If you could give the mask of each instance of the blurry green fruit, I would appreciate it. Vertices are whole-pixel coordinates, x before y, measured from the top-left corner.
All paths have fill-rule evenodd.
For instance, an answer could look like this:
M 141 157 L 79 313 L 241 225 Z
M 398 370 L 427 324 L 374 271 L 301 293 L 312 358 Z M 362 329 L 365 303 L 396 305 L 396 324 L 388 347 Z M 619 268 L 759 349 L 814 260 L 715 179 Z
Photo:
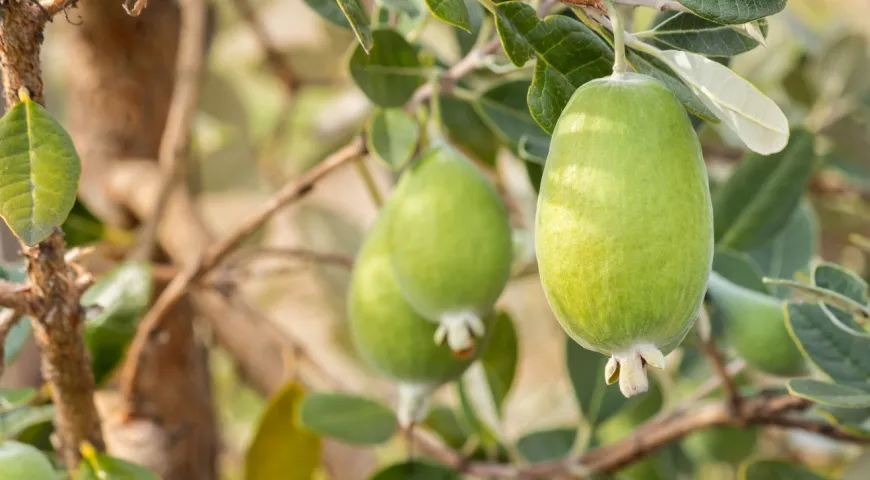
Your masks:
M 351 333 L 355 346 L 367 363 L 400 386 L 399 419 L 404 425 L 421 421 L 428 412 L 428 397 L 438 386 L 458 378 L 477 357 L 485 344 L 481 344 L 470 355 L 458 356 L 447 345 L 436 345 L 432 340 L 438 326 L 420 315 L 407 303 L 400 291 L 391 264 L 387 225 L 389 218 L 389 208 L 385 208 L 371 229 L 360 251 L 354 266 L 350 286 L 348 311 Z M 486 316 L 484 320 L 487 325 L 495 316 Z
M 39 450 L 31 445 L 15 441 L 8 440 L 0 443 L 0 479 L 7 480 L 55 480 L 59 478 L 48 458 Z
M 590 81 L 577 89 L 559 118 L 553 135 L 539 195 L 536 222 L 536 250 L 543 287 L 552 310 L 569 335 L 583 347 L 611 357 L 604 372 L 609 384 L 619 379 L 620 391 L 627 397 L 647 391 L 646 364 L 662 369 L 665 356 L 682 342 L 698 316 L 713 258 L 713 217 L 707 175 L 698 140 L 683 106 L 661 82 L 644 75 L 628 73 Z
M 513 237 L 506 208 L 493 186 L 478 168 L 459 152 L 446 144 L 438 143 L 424 153 L 402 176 L 391 199 L 389 230 L 390 256 L 397 280 L 405 299 L 423 316 L 441 325 L 435 336 L 438 344 L 446 340 L 451 349 L 460 352 L 474 347 L 474 337 L 483 335 L 484 326 L 481 319 L 490 313 L 509 279 L 513 256 Z
M 772 375 L 789 376 L 798 375 L 805 372 L 806 364 L 802 354 L 789 334 L 786 323 L 786 310 L 782 300 L 743 287 L 731 282 L 713 271 L 709 278 L 708 294 L 723 320 L 728 340 L 738 354 L 752 367 Z

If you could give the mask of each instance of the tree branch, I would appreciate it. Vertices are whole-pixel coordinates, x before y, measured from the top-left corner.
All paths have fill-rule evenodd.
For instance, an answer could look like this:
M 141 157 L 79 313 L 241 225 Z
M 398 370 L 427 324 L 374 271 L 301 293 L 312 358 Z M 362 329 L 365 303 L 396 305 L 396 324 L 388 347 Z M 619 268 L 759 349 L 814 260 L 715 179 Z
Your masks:
M 278 210 L 303 197 L 313 189 L 319 180 L 338 168 L 349 163 L 365 152 L 365 145 L 361 138 L 355 137 L 351 142 L 321 162 L 294 181 L 289 182 L 270 199 L 251 214 L 225 239 L 213 244 L 199 259 L 173 279 L 156 301 L 141 322 L 129 349 L 128 355 L 132 361 L 125 363 L 125 370 L 122 375 L 121 391 L 132 400 L 136 377 L 139 370 L 139 356 L 148 338 L 158 332 L 165 314 L 184 294 L 190 285 L 219 265 L 242 241 L 268 221 Z
M 653 8 L 662 11 L 675 11 L 690 12 L 691 10 L 676 1 L 670 0 L 614 0 L 615 4 L 630 6 L 641 6 Z M 594 8 L 602 13 L 606 13 L 606 8 L 602 0 L 561 0 L 562 3 L 576 7 L 589 7 Z
M 100 420 L 93 400 L 94 382 L 90 358 L 82 339 L 83 312 L 80 306 L 79 271 L 66 262 L 63 237 L 58 228 L 51 235 L 36 246 L 26 249 L 31 297 L 30 314 L 34 328 L 34 335 L 40 348 L 43 374 L 51 388 L 51 395 L 56 411 L 54 421 L 56 433 L 57 450 L 70 470 L 75 470 L 80 460 L 79 445 L 86 440 L 99 450 L 104 449 Z M 3 21 L 0 25 L 0 62 L 3 68 L 3 78 L 7 108 L 17 105 L 19 88 L 26 88 L 35 102 L 44 103 L 43 84 L 40 60 L 40 51 L 44 25 L 50 18 L 43 6 L 36 2 L 9 2 L 4 6 Z
M 132 254 L 132 259 L 147 260 L 153 256 L 157 243 L 157 232 L 175 185 L 184 178 L 186 172 L 188 152 L 192 127 L 198 105 L 203 65 L 206 54 L 206 5 L 204 0 L 184 0 L 180 2 L 181 23 L 178 56 L 176 62 L 175 83 L 164 132 L 161 140 L 158 161 L 164 173 L 156 205 L 151 217 L 147 218 L 140 233 L 139 242 Z

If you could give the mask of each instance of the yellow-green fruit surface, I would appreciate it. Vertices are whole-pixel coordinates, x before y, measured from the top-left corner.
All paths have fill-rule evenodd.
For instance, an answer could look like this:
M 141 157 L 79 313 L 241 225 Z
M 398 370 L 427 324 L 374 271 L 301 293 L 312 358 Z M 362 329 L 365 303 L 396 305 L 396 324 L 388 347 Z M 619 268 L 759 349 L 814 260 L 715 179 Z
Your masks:
M 8 440 L 0 443 L 0 479 L 5 480 L 55 480 L 59 478 L 47 457 L 38 449 L 28 444 L 15 441 Z
M 782 300 L 735 284 L 713 271 L 709 280 L 709 292 L 713 306 L 721 312 L 728 340 L 739 356 L 745 360 L 747 364 L 759 370 L 773 375 L 790 376 L 798 375 L 806 371 L 806 363 L 802 354 L 789 334 L 786 322 L 786 311 Z
M 390 203 L 383 210 L 368 234 L 357 257 L 352 274 L 349 296 L 349 322 L 353 340 L 362 357 L 374 368 L 390 379 L 402 383 L 431 385 L 436 386 L 450 381 L 460 376 L 475 359 L 485 346 L 486 335 L 471 355 L 463 357 L 454 354 L 447 345 L 438 345 L 432 340 L 438 325 L 424 318 L 409 305 L 400 292 L 391 264 L 387 225 L 390 219 Z M 485 317 L 484 322 L 489 325 L 492 317 Z
M 708 180 L 700 145 L 685 110 L 671 92 L 659 81 L 644 75 L 629 73 L 590 81 L 575 92 L 560 117 L 554 131 L 539 194 L 536 222 L 536 249 L 542 283 L 550 305 L 562 326 L 581 346 L 607 355 L 630 350 L 636 344 L 652 344 L 665 355 L 679 345 L 693 324 L 702 301 L 713 258 L 713 222 Z
M 390 229 L 391 258 L 398 282 L 406 298 L 415 309 L 431 320 L 438 321 L 444 315 L 468 311 L 482 317 L 490 311 L 503 290 L 509 278 L 513 255 L 513 237 L 506 208 L 495 189 L 479 169 L 458 151 L 442 143 L 427 150 L 402 176 L 392 197 Z

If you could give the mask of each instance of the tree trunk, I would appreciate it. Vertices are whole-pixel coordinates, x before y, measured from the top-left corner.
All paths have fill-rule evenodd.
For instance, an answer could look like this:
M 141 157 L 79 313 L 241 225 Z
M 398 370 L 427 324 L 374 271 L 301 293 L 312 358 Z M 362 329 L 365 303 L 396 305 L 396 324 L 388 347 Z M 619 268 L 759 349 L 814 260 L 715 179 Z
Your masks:
M 68 126 L 83 163 L 80 197 L 102 219 L 116 225 L 129 225 L 133 220 L 121 207 L 111 202 L 104 191 L 103 175 L 114 164 L 132 159 L 156 159 L 172 94 L 179 29 L 178 4 L 169 0 L 151 0 L 139 17 L 129 17 L 117 0 L 87 0 L 70 14 L 73 19 L 80 14 L 82 22 L 64 26 L 64 47 L 71 57 L 68 75 Z M 189 301 L 183 301 L 174 308 L 164 330 L 154 336 L 143 354 L 143 368 L 137 384 L 139 402 L 133 404 L 116 392 L 100 392 L 98 400 L 110 453 L 150 467 L 166 480 L 217 479 L 218 433 L 214 416 L 206 349 L 194 334 L 194 311 Z

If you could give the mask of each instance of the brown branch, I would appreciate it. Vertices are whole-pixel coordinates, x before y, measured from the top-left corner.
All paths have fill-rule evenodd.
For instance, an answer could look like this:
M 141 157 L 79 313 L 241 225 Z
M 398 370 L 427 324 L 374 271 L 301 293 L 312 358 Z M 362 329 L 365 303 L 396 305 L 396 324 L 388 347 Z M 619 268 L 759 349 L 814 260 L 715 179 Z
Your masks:
M 157 245 L 157 231 L 162 220 L 175 184 L 183 179 L 186 172 L 188 152 L 192 127 L 198 105 L 204 59 L 206 55 L 206 5 L 204 0 L 185 0 L 180 2 L 181 24 L 178 55 L 176 61 L 175 83 L 166 123 L 158 154 L 158 161 L 164 173 L 155 208 L 151 216 L 147 218 L 141 231 L 138 244 L 132 253 L 132 259 L 147 260 L 151 258 Z
M 54 420 L 58 451 L 69 470 L 75 470 L 80 460 L 79 445 L 86 440 L 99 450 L 104 449 L 100 420 L 94 402 L 94 382 L 90 358 L 82 339 L 83 312 L 80 306 L 79 272 L 66 262 L 63 236 L 58 228 L 49 237 L 24 252 L 27 259 L 31 298 L 30 314 L 34 328 L 34 336 L 40 348 L 43 375 L 51 388 L 51 395 L 56 411 Z M 43 102 L 43 85 L 40 61 L 40 50 L 45 22 L 50 18 L 42 5 L 26 2 L 8 2 L 4 7 L 3 21 L 0 25 L 0 62 L 3 68 L 3 78 L 7 108 L 11 108 L 17 103 L 19 89 L 27 89 L 34 101 Z
M 741 422 L 740 413 L 741 412 L 740 405 L 742 400 L 734 381 L 725 364 L 724 358 L 722 353 L 716 344 L 711 331 L 711 322 L 705 305 L 701 305 L 699 322 L 701 326 L 701 334 L 700 345 L 702 354 L 707 357 L 715 373 L 720 380 L 726 395 L 726 404 L 731 415 L 736 421 Z
M 284 85 L 287 91 L 288 95 L 292 98 L 299 86 L 299 82 L 292 68 L 281 53 L 269 36 L 264 26 L 258 17 L 248 0 L 231 0 L 234 6 L 242 18 L 248 25 L 263 49 L 268 63 L 274 74 Z
M 312 190 L 317 182 L 336 169 L 349 163 L 365 152 L 365 145 L 361 138 L 355 137 L 351 142 L 321 162 L 294 181 L 289 182 L 270 199 L 251 214 L 226 238 L 214 244 L 195 262 L 177 276 L 172 281 L 158 298 L 141 322 L 136 335 L 130 345 L 128 356 L 132 361 L 126 362 L 122 374 L 121 390 L 128 399 L 134 400 L 134 388 L 140 362 L 137 360 L 148 338 L 158 332 L 166 313 L 184 294 L 190 285 L 218 266 L 242 241 L 268 221 L 278 210 L 303 197 Z

